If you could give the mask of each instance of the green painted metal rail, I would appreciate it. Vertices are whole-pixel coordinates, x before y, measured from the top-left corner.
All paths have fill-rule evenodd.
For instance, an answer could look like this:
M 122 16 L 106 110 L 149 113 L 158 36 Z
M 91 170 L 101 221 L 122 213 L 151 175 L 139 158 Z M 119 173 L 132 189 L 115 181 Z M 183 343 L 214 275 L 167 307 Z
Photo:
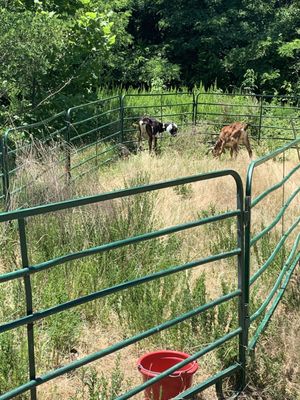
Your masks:
M 238 383 L 237 392 L 245 386 L 246 352 L 247 345 L 246 304 L 248 283 L 244 279 L 245 275 L 243 258 L 244 250 L 243 223 L 243 188 L 241 179 L 235 171 L 229 170 L 224 170 L 135 187 L 118 191 L 25 209 L 12 211 L 0 214 L 0 223 L 17 220 L 21 253 L 22 265 L 20 269 L 0 275 L 0 284 L 23 278 L 26 298 L 26 315 L 0 325 L 0 334 L 23 326 L 27 327 L 28 357 L 28 381 L 18 387 L 13 388 L 0 396 L 1 400 L 11 399 L 30 390 L 32 400 L 37 398 L 37 386 L 135 343 L 169 328 L 231 300 L 237 298 L 239 304 L 236 311 L 239 316 L 238 327 L 220 337 L 194 354 L 188 359 L 122 395 L 118 400 L 130 398 L 175 370 L 179 366 L 187 364 L 191 360 L 195 360 L 234 338 L 239 337 L 239 342 L 236 352 L 236 364 L 213 377 L 203 382 L 202 391 L 206 387 L 219 383 L 220 379 L 231 374 L 237 374 Z M 237 289 L 205 304 L 199 306 L 172 319 L 87 356 L 39 376 L 36 375 L 35 339 L 34 328 L 37 322 L 50 316 L 106 296 L 120 292 L 130 287 L 145 284 L 154 280 L 227 258 L 237 259 Z M 233 178 L 236 184 L 236 190 L 237 208 L 218 215 L 213 215 L 194 221 L 178 225 L 104 244 L 78 252 L 71 253 L 34 265 L 30 264 L 26 225 L 27 218 L 79 207 L 125 197 L 208 180 L 215 180 L 221 177 Z M 44 270 L 52 268 L 69 261 L 108 251 L 135 243 L 139 243 L 214 222 L 223 220 L 234 217 L 237 221 L 237 240 L 236 247 L 226 252 L 213 255 L 180 265 L 170 266 L 162 270 L 128 281 L 121 282 L 115 285 L 46 309 L 38 310 L 33 309 L 34 299 L 34 292 L 32 288 L 31 276 Z
M 35 147 L 55 143 L 62 152 L 57 161 L 58 178 L 66 178 L 67 182 L 75 180 L 117 159 L 118 155 L 118 145 L 123 144 L 135 151 L 137 141 L 135 124 L 142 115 L 150 115 L 165 122 L 170 121 L 176 122 L 181 127 L 191 125 L 200 126 L 198 134 L 216 136 L 221 127 L 237 119 L 241 119 L 251 123 L 251 134 L 258 140 L 270 139 L 279 140 L 290 140 L 295 138 L 300 126 L 298 122 L 299 116 L 298 97 L 274 96 L 247 94 L 217 93 L 191 92 L 148 93 L 117 95 L 72 107 L 40 122 L 8 129 L 1 140 L 0 159 L 0 175 L 2 186 L 0 193 L 0 200 L 5 200 L 6 210 L 11 208 L 11 195 L 20 196 L 43 175 L 45 171 L 30 182 L 22 183 L 22 174 L 26 174 L 27 165 L 26 160 L 27 155 Z M 275 106 L 270 104 L 271 99 L 296 105 Z M 282 135 L 282 122 L 286 122 L 283 130 L 288 133 Z M 203 125 L 213 127 L 208 129 L 200 130 Z M 270 129 L 276 133 L 269 135 Z M 271 124 L 267 120 L 272 120 Z
M 270 224 L 259 232 L 252 232 L 252 213 L 265 199 L 292 179 L 299 170 L 300 164 L 284 175 L 281 180 L 252 199 L 253 174 L 256 168 L 298 146 L 300 142 L 299 138 L 263 157 L 251 162 L 248 168 L 244 203 L 244 192 L 241 178 L 234 170 L 218 171 L 135 187 L 31 208 L 0 213 L 0 224 L 17 220 L 22 264 L 18 270 L 0 274 L 0 284 L 23 278 L 26 301 L 26 315 L 0 324 L 0 335 L 22 326 L 27 328 L 28 364 L 28 381 L 0 396 L 0 400 L 9 400 L 30 390 L 32 400 L 37 399 L 37 387 L 49 381 L 165 330 L 233 299 L 238 299 L 238 306 L 236 312 L 238 316 L 238 327 L 224 334 L 180 363 L 118 397 L 118 400 L 129 399 L 191 361 L 199 358 L 238 336 L 238 345 L 234 362 L 214 375 L 186 390 L 176 398 L 187 399 L 216 384 L 216 391 L 222 398 L 222 380 L 231 375 L 236 375 L 237 385 L 234 389 L 237 397 L 245 388 L 247 380 L 247 356 L 249 351 L 253 350 L 275 311 L 300 260 L 300 233 L 297 233 L 288 253 L 286 243 L 291 234 L 299 227 L 300 216 L 296 217 L 289 227 L 282 230 L 282 234 L 278 242 L 270 252 L 268 259 L 251 275 L 251 248 L 259 245 L 261 241 L 283 218 L 289 211 L 289 207 L 299 193 L 299 186 L 288 198 L 283 200 L 281 209 Z M 165 277 L 228 258 L 234 258 L 237 263 L 237 288 L 233 291 L 171 319 L 103 349 L 39 376 L 36 373 L 35 323 L 53 315 L 110 295 L 119 293 L 126 289 L 140 285 Z M 208 180 L 216 180 L 221 177 L 233 178 L 236 184 L 236 209 L 169 227 L 103 244 L 40 262 L 36 264 L 30 264 L 26 224 L 28 218 L 80 207 L 135 195 Z M 223 253 L 215 254 L 179 265 L 170 265 L 161 270 L 127 281 L 123 281 L 108 287 L 45 309 L 34 309 L 34 293 L 31 280 L 32 275 L 71 261 L 102 253 L 133 244 L 137 245 L 140 243 L 228 219 L 234 217 L 237 221 L 237 237 L 236 246 Z M 268 269 L 283 248 L 285 257 L 280 270 L 269 292 L 258 307 L 249 314 L 250 296 L 250 289 Z
M 284 255 L 288 257 L 283 264 L 274 284 L 266 298 L 259 307 L 250 316 L 250 323 L 252 324 L 257 320 L 262 317 L 261 321 L 254 325 L 254 333 L 249 344 L 249 350 L 254 350 L 258 340 L 271 318 L 281 299 L 294 270 L 299 263 L 300 257 L 299 240 L 300 242 L 300 234 L 297 235 L 289 254 L 285 254 L 287 250 L 284 244 L 297 227 L 299 230 L 300 216 L 296 218 L 290 226 L 286 229 L 283 224 L 285 215 L 288 211 L 290 205 L 300 192 L 300 184 L 287 199 L 283 198 L 282 207 L 269 225 L 262 229 L 252 237 L 251 226 L 251 216 L 254 209 L 256 210 L 258 205 L 275 191 L 282 187 L 284 188 L 284 184 L 293 178 L 300 167 L 300 163 L 287 174 L 278 182 L 261 193 L 252 199 L 253 176 L 256 168 L 266 163 L 275 157 L 280 155 L 284 155 L 286 151 L 297 147 L 300 142 L 300 137 L 286 145 L 256 160 L 252 161 L 248 168 L 247 176 L 245 200 L 245 218 L 246 222 L 245 233 L 245 269 L 247 274 L 250 278 L 248 282 L 252 285 L 268 270 L 281 250 L 285 250 Z M 251 260 L 251 250 L 254 245 L 258 246 L 261 239 L 275 227 L 281 221 L 282 223 L 282 234 L 280 239 L 268 258 L 250 277 Z M 284 162 L 285 158 L 283 158 L 283 170 L 284 168 Z

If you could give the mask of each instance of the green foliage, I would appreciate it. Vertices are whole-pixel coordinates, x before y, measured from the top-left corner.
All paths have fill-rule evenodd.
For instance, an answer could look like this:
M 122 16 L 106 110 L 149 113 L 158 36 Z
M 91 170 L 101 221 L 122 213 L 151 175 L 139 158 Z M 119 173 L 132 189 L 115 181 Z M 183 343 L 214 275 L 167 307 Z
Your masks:
M 244 77 L 244 79 L 241 86 L 244 90 L 248 90 L 252 93 L 255 93 L 257 89 L 256 81 L 257 79 L 257 75 L 253 69 L 247 69 L 243 77 Z
M 126 380 L 124 383 L 124 374 L 120 367 L 120 360 L 118 357 L 115 363 L 114 368 L 109 378 L 105 375 L 103 373 L 99 374 L 94 367 L 89 367 L 82 369 L 81 377 L 80 377 L 83 384 L 82 388 L 78 389 L 76 394 L 72 396 L 70 400 L 112 400 L 114 399 L 124 391 L 126 386 L 128 383 Z
M 177 186 L 172 190 L 176 191 L 174 192 L 183 198 L 183 199 L 187 199 L 191 198 L 193 193 L 192 186 L 191 184 L 187 184 L 183 185 Z
M 190 88 L 202 82 L 206 88 L 216 84 L 224 90 L 246 89 L 254 92 L 297 94 L 299 90 L 299 22 L 300 14 L 297 0 L 282 3 L 272 0 L 266 4 L 264 0 L 216 2 L 204 1 L 200 8 L 197 1 L 189 0 L 183 4 L 179 1 L 162 0 L 155 2 L 148 0 L 133 2 L 129 0 L 115 0 L 108 2 L 104 0 L 59 1 L 53 0 L 28 2 L 1 0 L 0 5 L 0 59 L 2 67 L 0 73 L 0 125 L 39 120 L 41 115 L 49 115 L 58 110 L 93 99 L 100 87 L 143 87 L 157 92 L 175 85 L 184 85 Z
M 12 333 L 10 332 L 2 333 L 0 337 L 0 386 L 1 394 L 9 390 L 13 387 L 19 385 L 27 379 L 28 362 L 27 359 L 27 350 L 26 335 L 23 329 L 21 333 L 19 330 Z
M 236 218 L 228 218 L 220 221 L 217 221 L 207 225 L 206 226 L 207 231 L 209 239 L 209 247 L 211 254 L 216 254 L 231 250 L 237 247 L 237 237 Z M 216 210 L 215 206 L 211 205 L 209 209 L 199 213 L 199 218 L 206 218 L 210 216 L 217 215 L 221 213 Z M 213 235 L 210 234 L 213 229 Z
M 65 56 L 67 49 L 65 38 L 68 34 L 68 26 L 55 16 L 48 13 L 39 13 L 33 14 L 29 11 L 23 12 L 12 12 L 2 9 L 0 12 L 0 50 L 2 67 L 0 73 L 0 94 L 5 98 L 11 102 L 11 111 L 20 114 L 25 107 L 26 112 L 31 108 L 36 106 L 39 98 L 39 93 L 45 90 L 45 76 L 52 76 L 52 71 L 56 69 Z M 53 76 L 54 83 L 51 83 L 55 85 L 55 77 Z

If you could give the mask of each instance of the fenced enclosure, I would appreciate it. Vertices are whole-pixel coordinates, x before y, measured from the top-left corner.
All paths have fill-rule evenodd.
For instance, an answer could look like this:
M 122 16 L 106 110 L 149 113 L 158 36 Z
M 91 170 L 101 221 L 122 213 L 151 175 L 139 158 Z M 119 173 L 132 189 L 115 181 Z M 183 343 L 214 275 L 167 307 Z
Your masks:
M 85 104 L 70 108 L 67 112 L 67 134 L 65 141 L 67 146 L 66 163 L 66 170 L 70 179 L 72 170 L 72 179 L 74 180 L 111 161 L 112 157 L 111 153 L 115 147 L 115 143 L 123 143 L 122 114 L 121 100 L 119 96 L 115 96 Z M 71 158 L 72 148 L 76 148 L 76 153 Z M 100 147 L 107 144 L 105 149 Z M 76 173 L 79 169 L 81 173 Z
M 11 195 L 21 194 L 30 185 L 34 184 L 39 175 L 32 177 L 26 175 L 26 167 L 28 155 L 39 158 L 39 148 L 43 145 L 55 144 L 56 148 L 55 162 L 62 178 L 67 181 L 74 180 L 87 174 L 92 171 L 117 159 L 120 145 L 126 145 L 132 151 L 136 151 L 136 141 L 137 121 L 141 115 L 149 115 L 157 118 L 164 122 L 176 122 L 180 129 L 192 126 L 193 134 L 198 134 L 203 137 L 203 142 L 215 137 L 223 126 L 240 119 L 250 124 L 251 137 L 259 142 L 267 140 L 274 143 L 295 139 L 300 128 L 299 115 L 299 98 L 295 97 L 201 92 L 168 92 L 166 93 L 130 93 L 114 96 L 73 107 L 38 123 L 8 129 L 2 138 L 1 149 L 1 170 L 2 190 L 0 198 L 5 200 L 7 209 L 9 208 Z
M 296 212 L 292 213 L 289 209 L 292 203 L 297 201 L 297 197 L 300 191 L 300 187 L 299 183 L 293 181 L 300 168 L 300 162 L 289 171 L 286 171 L 286 152 L 291 149 L 299 143 L 300 139 L 296 140 L 285 146 L 259 159 L 253 161 L 248 167 L 245 198 L 245 255 L 246 271 L 251 271 L 251 260 L 254 255 L 254 249 L 258 246 L 271 246 L 270 252 L 263 263 L 251 276 L 249 282 L 250 290 L 254 287 L 264 275 L 269 273 L 271 285 L 270 291 L 266 297 L 262 304 L 257 305 L 257 308 L 250 310 L 249 321 L 252 325 L 253 331 L 251 339 L 249 343 L 249 351 L 254 349 L 261 334 L 266 327 L 278 305 L 284 293 L 292 275 L 295 269 L 300 263 L 300 252 L 298 247 L 300 239 L 299 226 L 300 219 L 299 212 L 299 207 L 296 207 Z M 282 179 L 253 198 L 253 184 L 255 183 L 254 176 L 257 169 L 265 164 L 273 158 L 279 156 L 282 158 L 282 164 L 283 168 Z M 251 222 L 251 216 L 265 200 L 272 199 L 272 193 L 278 189 L 283 189 L 282 196 L 282 203 L 280 209 L 267 225 L 254 232 Z M 276 240 L 278 242 L 272 243 L 274 249 L 270 244 L 270 240 L 268 235 L 277 228 L 278 230 Z M 285 188 L 286 182 L 295 182 L 295 186 L 289 195 Z M 272 212 L 268 207 L 267 215 Z M 275 263 L 275 268 L 272 269 Z
M 297 130 L 299 129 L 299 124 L 297 121 L 299 114 L 299 101 L 297 97 L 270 96 L 266 95 L 240 94 L 216 93 L 206 94 L 208 93 L 198 93 L 196 99 L 195 124 L 203 123 L 214 126 L 223 126 L 229 124 L 233 121 L 238 121 L 242 120 L 247 122 L 252 126 L 251 133 L 252 137 L 258 140 L 290 140 L 295 139 Z
M 182 393 L 177 399 L 189 398 L 215 384 L 218 395 L 222 399 L 222 382 L 224 378 L 232 375 L 236 376 L 235 394 L 238 395 L 245 387 L 248 369 L 247 355 L 253 349 L 280 301 L 294 270 L 299 263 L 300 253 L 298 249 L 300 234 L 292 241 L 288 240 L 299 225 L 300 220 L 297 206 L 294 215 L 289 212 L 289 207 L 300 191 L 299 183 L 288 198 L 283 191 L 282 208 L 267 226 L 257 228 L 253 223 L 253 213 L 257 206 L 279 189 L 292 181 L 300 167 L 300 163 L 290 171 L 285 171 L 285 159 L 282 159 L 283 170 L 282 179 L 274 185 L 268 187 L 253 198 L 253 186 L 255 171 L 275 157 L 285 157 L 286 152 L 298 145 L 300 138 L 251 163 L 248 170 L 245 203 L 243 186 L 240 176 L 234 171 L 228 170 L 215 172 L 135 187 L 105 194 L 0 214 L 0 223 L 17 224 L 16 231 L 18 233 L 22 264 L 20 268 L 0 275 L 1 284 L 22 279 L 26 300 L 26 312 L 18 318 L 0 324 L 0 333 L 3 334 L 22 326 L 27 328 L 28 365 L 29 379 L 21 385 L 13 388 L 0 396 L 0 400 L 7 400 L 27 391 L 31 390 L 31 399 L 37 399 L 36 388 L 44 383 L 98 359 L 103 358 L 123 348 L 164 331 L 168 332 L 172 327 L 206 313 L 229 302 L 233 302 L 233 310 L 237 322 L 230 330 L 225 325 L 223 332 L 215 340 L 199 349 L 188 359 L 146 382 L 117 397 L 118 400 L 131 398 L 155 382 L 193 360 L 198 359 L 224 344 L 234 343 L 234 361 L 213 375 Z M 147 285 L 182 272 L 192 270 L 198 266 L 207 265 L 225 259 L 233 259 L 236 273 L 234 285 L 235 289 L 205 304 L 200 304 L 186 312 L 127 338 L 108 347 L 51 371 L 40 376 L 36 374 L 36 333 L 40 322 L 64 311 L 71 312 L 73 308 L 115 295 L 115 301 L 125 291 L 137 287 Z M 142 203 L 144 195 L 170 188 L 179 188 L 185 185 L 217 180 L 222 177 L 233 178 L 236 186 L 233 195 L 236 199 L 237 207 L 217 214 L 201 216 L 196 220 L 172 226 L 164 227 L 155 231 L 151 230 L 132 236 L 127 236 L 78 251 L 61 254 L 57 257 L 33 263 L 30 259 L 30 247 L 35 245 L 27 239 L 31 233 L 28 221 L 38 216 L 43 219 L 50 215 L 59 219 L 63 210 L 77 210 L 88 206 L 121 199 L 138 197 L 138 203 Z M 34 309 L 35 292 L 39 286 L 33 287 L 34 277 L 45 271 L 51 271 L 67 263 L 69 280 L 72 281 L 71 262 L 99 254 L 104 257 L 109 252 L 131 246 L 138 246 L 201 226 L 209 227 L 213 223 L 219 224 L 230 219 L 236 220 L 234 244 L 228 251 L 213 254 L 184 264 L 174 265 L 164 265 L 158 270 L 151 273 L 142 273 L 133 279 L 127 276 L 111 285 L 81 296 L 44 309 Z M 270 251 L 268 257 L 262 260 L 256 271 L 251 271 L 251 261 L 255 256 L 255 252 L 251 251 L 266 239 L 279 222 L 282 224 L 277 243 L 269 240 L 264 244 Z M 257 304 L 251 293 L 254 284 L 266 274 L 275 281 L 261 304 Z M 280 262 L 269 272 L 272 265 L 280 255 Z M 287 221 L 292 221 L 291 225 L 286 229 Z
M 127 94 L 122 97 L 122 108 L 124 140 L 124 143 L 131 145 L 133 140 L 136 141 L 134 137 L 134 132 L 136 132 L 136 127 L 133 127 L 133 124 L 138 122 L 139 118 L 144 115 L 148 115 L 156 118 L 162 122 L 175 122 L 182 127 L 192 125 L 194 124 L 195 102 L 195 93 L 179 92 L 177 93 L 156 93 Z

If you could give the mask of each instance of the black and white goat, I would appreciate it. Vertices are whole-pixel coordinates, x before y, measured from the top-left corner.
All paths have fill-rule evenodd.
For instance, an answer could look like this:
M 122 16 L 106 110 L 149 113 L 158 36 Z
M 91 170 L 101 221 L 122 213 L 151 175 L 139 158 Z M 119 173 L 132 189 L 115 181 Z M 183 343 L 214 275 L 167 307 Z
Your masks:
M 154 118 L 146 117 L 142 117 L 138 123 L 139 132 L 138 137 L 138 148 L 141 149 L 141 143 L 143 139 L 148 139 L 149 147 L 149 151 L 151 154 L 152 150 L 156 153 L 157 145 L 157 139 L 161 137 L 164 131 L 166 131 L 172 136 L 176 136 L 178 129 L 177 124 L 168 122 L 169 123 L 163 123 L 159 121 Z

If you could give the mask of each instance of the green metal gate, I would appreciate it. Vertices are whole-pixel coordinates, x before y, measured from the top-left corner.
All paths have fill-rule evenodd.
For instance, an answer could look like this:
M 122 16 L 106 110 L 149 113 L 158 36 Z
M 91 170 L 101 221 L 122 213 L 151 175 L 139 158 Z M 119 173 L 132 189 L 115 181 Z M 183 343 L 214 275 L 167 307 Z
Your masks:
M 66 178 L 67 182 L 81 177 L 114 160 L 118 151 L 118 145 L 127 145 L 134 151 L 137 140 L 135 124 L 142 115 L 149 115 L 165 122 L 176 122 L 180 127 L 193 126 L 193 131 L 202 136 L 204 141 L 215 137 L 223 126 L 238 120 L 246 121 L 251 124 L 251 134 L 254 139 L 288 141 L 295 139 L 300 128 L 299 119 L 299 100 L 297 96 L 275 96 L 235 93 L 214 93 L 194 91 L 190 92 L 134 93 L 120 94 L 72 107 L 40 122 L 8 129 L 0 140 L 0 176 L 2 183 L 0 199 L 4 200 L 5 206 L 9 210 L 11 196 L 22 194 L 28 186 L 34 185 L 36 179 L 23 183 L 14 178 L 26 173 L 26 162 L 15 164 L 15 159 L 26 158 L 26 153 L 37 144 L 57 143 L 63 151 L 56 163 L 60 178 Z
M 284 250 L 282 256 L 282 267 L 268 295 L 261 305 L 250 316 L 250 324 L 252 324 L 254 331 L 250 340 L 249 347 L 249 351 L 254 349 L 261 334 L 265 329 L 280 301 L 283 295 L 289 281 L 300 259 L 299 243 L 300 239 L 300 232 L 296 237 L 292 246 L 289 249 L 285 244 L 292 233 L 299 229 L 300 215 L 296 218 L 288 228 L 284 227 L 288 211 L 288 207 L 300 192 L 300 182 L 297 187 L 287 199 L 285 199 L 284 185 L 295 176 L 295 173 L 300 170 L 300 163 L 286 174 L 285 167 L 285 153 L 289 150 L 296 149 L 300 142 L 300 138 L 295 140 L 271 153 L 251 162 L 248 169 L 247 176 L 245 202 L 245 263 L 246 279 L 249 280 L 250 289 L 259 278 L 269 270 L 276 257 L 278 257 L 280 251 Z M 283 199 L 281 208 L 271 223 L 253 236 L 252 233 L 253 227 L 251 221 L 251 215 L 258 207 L 260 203 L 275 191 L 283 187 Z M 257 167 L 264 165 L 269 161 L 281 155 L 283 168 L 283 178 L 277 183 L 263 191 L 253 199 L 253 177 Z M 251 256 L 251 251 L 271 230 L 277 226 L 281 221 L 282 225 L 281 236 L 274 249 L 268 258 L 259 269 L 252 274 L 250 278 Z M 257 320 L 261 320 L 256 325 L 254 324 Z
M 300 138 L 251 163 L 248 168 L 246 188 L 245 207 L 242 180 L 234 170 L 225 170 L 140 186 L 108 193 L 21 210 L 12 211 L 0 214 L 0 222 L 12 224 L 17 221 L 22 263 L 22 267 L 18 270 L 0 275 L 0 284 L 22 278 L 26 297 L 26 316 L 0 324 L 0 334 L 22 326 L 27 326 L 28 348 L 28 361 L 29 381 L 0 396 L 1 400 L 11 399 L 29 390 L 32 400 L 37 399 L 36 389 L 39 385 L 158 333 L 235 298 L 238 298 L 238 326 L 190 356 L 191 357 L 144 383 L 119 396 L 118 400 L 125 400 L 141 392 L 147 387 L 173 372 L 179 367 L 199 358 L 238 336 L 239 342 L 235 362 L 204 381 L 183 392 L 177 399 L 189 398 L 215 383 L 218 395 L 222 397 L 222 380 L 226 377 L 234 374 L 237 378 L 236 396 L 244 389 L 247 381 L 247 353 L 253 349 L 279 303 L 291 277 L 300 259 L 299 243 L 300 237 L 299 232 L 288 251 L 287 240 L 300 224 L 299 215 L 286 230 L 282 219 L 287 215 L 288 207 L 300 192 L 299 184 L 290 196 L 283 200 L 282 208 L 271 223 L 253 236 L 253 227 L 251 221 L 251 215 L 260 202 L 291 180 L 300 169 L 300 163 L 286 174 L 283 168 L 283 178 L 277 183 L 253 198 L 252 193 L 253 174 L 257 167 L 266 163 L 275 157 L 283 157 L 287 151 L 296 148 L 300 142 Z M 237 285 L 235 290 L 187 312 L 103 349 L 64 366 L 48 372 L 41 376 L 36 376 L 35 343 L 34 326 L 38 321 L 61 312 L 106 296 L 164 277 L 227 258 L 235 258 L 237 265 Z M 222 177 L 233 178 L 236 184 L 236 209 L 177 225 L 85 249 L 81 251 L 69 253 L 37 264 L 30 264 L 27 238 L 26 220 L 33 216 L 59 212 L 63 210 L 72 209 L 111 200 L 188 184 L 210 180 L 216 180 Z M 164 269 L 129 281 L 124 281 L 112 286 L 46 309 L 33 310 L 34 298 L 31 282 L 32 275 L 68 262 L 133 244 L 140 243 L 215 222 L 225 220 L 229 218 L 235 218 L 237 222 L 237 239 L 236 246 L 228 251 L 216 254 L 180 265 L 171 265 Z M 282 267 L 270 291 L 260 306 L 255 310 L 249 310 L 249 292 L 252 286 L 265 272 L 283 248 L 282 257 Z M 268 258 L 250 277 L 251 249 L 281 221 L 283 234 Z
M 27 326 L 28 344 L 28 358 L 29 380 L 20 386 L 0 396 L 1 400 L 11 399 L 18 395 L 30 390 L 32 400 L 37 399 L 37 386 L 64 374 L 110 354 L 150 336 L 158 333 L 234 298 L 238 298 L 238 327 L 218 338 L 215 342 L 211 343 L 195 353 L 191 357 L 139 386 L 120 396 L 119 400 L 128 399 L 174 371 L 178 367 L 197 359 L 236 337 L 240 338 L 236 354 L 236 361 L 226 369 L 213 376 L 184 393 L 180 398 L 188 398 L 193 394 L 199 393 L 207 387 L 216 384 L 219 392 L 221 391 L 221 382 L 224 377 L 234 374 L 238 375 L 238 382 L 237 393 L 245 386 L 247 336 L 247 309 L 248 285 L 244 268 L 243 189 L 241 178 L 235 171 L 225 170 L 126 189 L 100 195 L 41 206 L 29 209 L 19 210 L 0 214 L 0 223 L 17 222 L 22 261 L 22 267 L 18 270 L 0 275 L 0 283 L 8 282 L 12 280 L 23 279 L 26 296 L 26 316 L 4 323 L 0 324 L 0 334 L 21 326 Z M 52 315 L 118 292 L 137 285 L 141 285 L 154 280 L 184 271 L 219 260 L 235 257 L 237 264 L 237 289 L 206 304 L 200 304 L 196 308 L 163 323 L 97 352 L 40 376 L 36 376 L 35 343 L 35 324 L 39 321 Z M 215 180 L 221 177 L 233 178 L 236 184 L 236 209 L 203 218 L 197 220 L 109 243 L 103 244 L 77 252 L 67 254 L 34 265 L 30 263 L 26 227 L 26 220 L 33 216 L 59 212 L 59 211 L 134 195 L 202 181 Z M 120 282 L 116 285 L 89 294 L 47 309 L 37 310 L 33 309 L 34 297 L 31 282 L 32 275 L 68 262 L 132 244 L 136 244 L 214 222 L 224 220 L 230 218 L 235 218 L 237 222 L 237 240 L 236 247 L 226 252 L 213 255 L 180 265 L 170 266 L 160 271 L 129 281 Z

